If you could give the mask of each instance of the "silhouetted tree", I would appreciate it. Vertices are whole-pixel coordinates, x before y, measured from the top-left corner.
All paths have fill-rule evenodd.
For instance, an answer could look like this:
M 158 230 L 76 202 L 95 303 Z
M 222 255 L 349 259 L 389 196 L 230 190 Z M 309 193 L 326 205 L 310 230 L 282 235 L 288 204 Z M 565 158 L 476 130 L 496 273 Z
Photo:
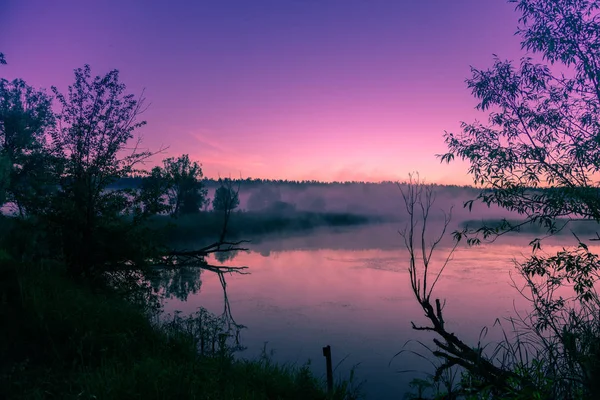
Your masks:
M 123 214 L 135 212 L 138 206 L 132 202 L 132 192 L 125 190 L 106 190 L 110 184 L 132 173 L 136 165 L 153 154 L 139 149 L 139 141 L 132 147 L 127 147 L 134 136 L 134 132 L 146 123 L 137 119 L 142 110 L 143 98 L 136 99 L 132 94 L 125 94 L 125 85 L 120 82 L 118 70 L 113 70 L 103 76 L 92 77 L 90 67 L 86 66 L 75 70 L 75 82 L 64 95 L 56 87 L 52 89 L 62 109 L 57 116 L 59 128 L 52 132 L 51 150 L 56 160 L 60 182 L 60 194 L 54 198 L 52 213 L 48 215 L 59 228 L 62 235 L 63 253 L 73 275 L 81 275 L 106 262 L 108 258 L 120 258 L 124 255 L 114 247 L 116 238 L 127 239 L 129 230 L 119 223 Z
M 42 91 L 38 91 L 27 85 L 23 80 L 17 79 L 10 82 L 4 79 L 0 79 L 0 156 L 3 160 L 3 166 L 5 178 L 2 185 L 7 193 L 6 200 L 16 203 L 22 216 L 25 211 L 32 212 L 34 207 L 43 205 L 44 188 L 48 190 L 50 165 L 45 148 L 45 134 L 54 124 L 54 115 L 51 109 L 51 98 Z
M 523 215 L 527 218 L 521 225 L 536 221 L 547 227 L 550 232 L 557 231 L 557 217 L 590 219 L 600 222 L 600 193 L 596 174 L 600 169 L 600 45 L 600 22 L 597 17 L 600 4 L 584 0 L 557 3 L 549 0 L 514 0 L 522 14 L 519 33 L 523 38 L 522 47 L 540 55 L 552 64 L 561 64 L 573 71 L 570 75 L 555 75 L 547 65 L 533 63 L 530 58 L 522 58 L 519 67 L 508 61 L 495 60 L 494 66 L 487 70 L 473 69 L 473 76 L 466 82 L 479 102 L 477 109 L 490 112 L 488 123 L 463 123 L 463 132 L 459 134 L 447 133 L 445 137 L 450 151 L 441 157 L 442 161 L 450 161 L 456 156 L 468 161 L 475 181 L 486 189 L 477 197 L 487 204 L 495 204 Z M 514 228 L 506 221 L 503 225 L 493 228 L 484 227 L 479 230 L 487 238 Z M 586 274 L 586 265 L 577 266 L 584 278 Z M 540 242 L 536 240 L 532 243 L 536 249 Z M 579 288 L 584 291 L 589 284 Z
M 168 187 L 167 194 L 172 214 L 176 216 L 182 214 L 198 213 L 207 201 L 207 192 L 202 181 L 203 175 L 201 165 L 196 162 L 191 162 L 188 155 L 185 154 L 177 158 L 168 158 L 163 161 L 162 175 Z
M 234 210 L 238 207 L 240 203 L 238 193 L 229 186 L 225 185 L 221 185 L 220 187 L 216 189 L 212 204 L 214 211 L 230 211 Z
M 90 66 L 75 69 L 75 82 L 64 94 L 52 88 L 60 107 L 58 115 L 52 115 L 50 97 L 29 87 L 22 81 L 0 81 L 0 206 L 7 196 L 26 210 L 24 217 L 16 220 L 24 234 L 10 235 L 18 246 L 6 246 L 9 250 L 20 258 L 34 261 L 42 257 L 57 258 L 64 263 L 72 276 L 121 291 L 130 299 L 153 305 L 151 287 L 146 279 L 155 272 L 170 270 L 174 281 L 187 282 L 179 287 L 196 291 L 198 275 L 179 269 L 209 269 L 217 273 L 222 282 L 224 272 L 242 272 L 246 267 L 209 266 L 206 260 L 208 255 L 237 251 L 243 241 L 225 242 L 226 221 L 220 241 L 194 251 L 177 251 L 168 247 L 159 232 L 142 223 L 150 215 L 174 208 L 178 212 L 196 212 L 205 201 L 206 196 L 199 164 L 190 162 L 188 156 L 165 160 L 164 168 L 156 167 L 150 174 L 136 170 L 136 166 L 155 153 L 139 149 L 140 140 L 131 144 L 134 134 L 146 123 L 138 120 L 144 100 L 125 93 L 125 85 L 120 82 L 118 71 L 114 70 L 103 76 L 92 77 Z M 140 187 L 120 184 L 122 180 L 134 176 L 147 176 L 139 181 Z M 40 197 L 38 186 L 48 192 Z M 39 180 L 44 185 L 32 185 Z
M 144 177 L 141 182 L 138 198 L 142 205 L 144 213 L 152 215 L 171 211 L 171 207 L 164 199 L 172 183 L 164 176 L 163 171 L 160 167 L 154 167 L 148 176 Z
M 450 151 L 441 158 L 447 162 L 457 156 L 468 161 L 475 182 L 491 190 L 483 192 L 480 197 L 484 202 L 520 212 L 529 218 L 551 223 L 554 217 L 576 215 L 600 221 L 600 200 L 593 176 L 600 168 L 600 142 L 598 138 L 600 130 L 600 25 L 597 16 L 599 6 L 597 2 L 582 0 L 559 2 L 548 0 L 512 0 L 522 13 L 520 33 L 523 48 L 540 54 L 552 64 L 561 64 L 573 71 L 572 75 L 555 75 L 547 65 L 534 63 L 531 58 L 522 58 L 519 65 L 496 58 L 492 68 L 485 70 L 472 69 L 473 76 L 466 83 L 479 102 L 476 109 L 490 111 L 488 123 L 462 123 L 462 134 L 446 133 L 445 138 Z M 536 192 L 529 190 L 538 187 L 561 188 Z
M 559 230 L 558 219 L 584 218 L 600 222 L 600 193 L 597 180 L 600 164 L 600 5 L 597 1 L 510 0 L 522 14 L 518 33 L 522 39 L 522 48 L 542 56 L 543 60 L 555 66 L 535 62 L 529 57 L 522 58 L 518 64 L 495 57 L 494 66 L 483 71 L 472 67 L 472 76 L 466 83 L 479 102 L 476 108 L 489 113 L 488 123 L 462 123 L 462 134 L 446 133 L 445 139 L 450 151 L 441 156 L 442 161 L 452 161 L 456 156 L 468 161 L 475 183 L 484 187 L 478 199 L 489 205 L 494 204 L 523 215 L 526 220 L 518 225 L 505 221 L 499 226 L 455 233 L 458 239 L 467 236 L 470 243 L 480 243 L 479 233 L 485 238 L 494 238 L 519 226 L 535 222 L 544 225 L 550 234 Z M 508 394 L 531 389 L 522 385 L 520 378 L 538 377 L 543 370 L 547 385 L 538 386 L 525 398 L 599 398 L 600 356 L 598 315 L 600 311 L 600 299 L 594 285 L 600 278 L 598 256 L 576 235 L 577 246 L 573 249 L 565 249 L 552 256 L 540 255 L 541 239 L 531 241 L 534 253 L 531 258 L 516 267 L 526 283 L 527 295 L 533 305 L 533 313 L 524 323 L 533 339 L 525 339 L 539 344 L 536 365 L 520 364 L 514 369 L 522 375 L 518 379 L 508 371 L 496 381 L 490 376 L 480 382 L 482 387 L 488 383 L 504 391 L 503 398 L 517 398 Z M 455 365 L 461 365 L 465 358 L 447 359 Z M 574 292 L 556 294 L 557 288 L 570 289 Z

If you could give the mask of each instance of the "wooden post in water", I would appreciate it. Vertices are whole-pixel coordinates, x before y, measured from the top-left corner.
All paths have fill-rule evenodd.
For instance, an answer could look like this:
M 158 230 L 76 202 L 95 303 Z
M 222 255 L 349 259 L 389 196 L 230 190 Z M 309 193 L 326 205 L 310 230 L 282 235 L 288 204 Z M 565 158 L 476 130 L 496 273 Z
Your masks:
M 328 393 L 331 394 L 333 393 L 333 372 L 332 367 L 331 348 L 329 344 L 328 346 L 324 347 L 323 348 L 323 355 L 326 359 L 327 381 L 327 385 Z

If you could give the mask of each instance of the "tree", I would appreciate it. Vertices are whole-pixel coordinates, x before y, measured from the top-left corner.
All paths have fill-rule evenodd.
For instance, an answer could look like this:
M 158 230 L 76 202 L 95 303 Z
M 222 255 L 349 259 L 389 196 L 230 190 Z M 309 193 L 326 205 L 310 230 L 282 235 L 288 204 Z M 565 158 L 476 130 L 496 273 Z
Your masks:
M 462 123 L 462 134 L 446 133 L 445 139 L 450 151 L 441 157 L 443 161 L 450 161 L 456 156 L 468 161 L 475 182 L 487 188 L 479 197 L 485 202 L 520 212 L 530 219 L 550 224 L 556 217 L 576 215 L 600 221 L 600 204 L 594 175 L 600 168 L 600 112 L 600 22 L 597 17 L 598 3 L 586 0 L 559 2 L 548 0 L 511 0 L 522 14 L 519 32 L 523 39 L 521 47 L 539 54 L 552 64 L 560 64 L 568 69 L 569 74 L 554 75 L 548 65 L 533 62 L 531 58 L 523 57 L 519 65 L 496 58 L 492 68 L 485 70 L 472 69 L 472 76 L 466 83 L 478 101 L 477 109 L 489 112 L 488 123 Z
M 51 97 L 42 91 L 37 91 L 20 79 L 16 79 L 10 82 L 4 79 L 0 79 L 0 156 L 3 160 L 3 166 L 5 178 L 3 185 L 6 192 L 6 200 L 16 204 L 22 216 L 26 212 L 33 212 L 33 208 L 43 202 L 41 198 L 46 195 L 49 187 L 49 170 L 48 159 L 45 147 L 45 133 L 54 126 L 54 115 L 51 108 Z
M 107 190 L 109 184 L 132 173 L 136 165 L 152 155 L 149 151 L 139 151 L 139 139 L 133 147 L 127 147 L 134 136 L 134 132 L 146 123 L 137 119 L 142 110 L 143 98 L 136 99 L 133 95 L 125 93 L 126 86 L 120 82 L 118 70 L 113 70 L 103 76 L 92 77 L 90 67 L 86 65 L 75 70 L 75 82 L 64 95 L 55 87 L 51 87 L 62 110 L 57 116 L 58 128 L 52 131 L 50 149 L 54 157 L 60 189 L 58 195 L 54 197 L 51 211 L 45 215 L 59 230 L 61 234 L 63 253 L 71 272 L 76 276 L 88 273 L 105 263 L 123 257 L 123 253 L 114 247 L 114 238 L 120 236 L 124 240 L 131 237 L 127 233 L 131 231 L 122 224 L 121 215 L 134 212 L 139 208 L 132 201 L 132 192 L 125 190 Z
M 10 175 L 11 167 L 10 163 L 8 159 L 5 155 L 0 155 L 0 205 L 4 204 L 6 200 L 6 193 L 8 188 Z
M 441 393 L 434 398 L 472 398 L 465 395 L 474 394 L 473 398 L 498 399 L 514 399 L 537 398 L 533 396 L 514 397 L 514 394 L 531 385 L 529 379 L 512 370 L 518 363 L 511 364 L 511 358 L 497 350 L 490 358 L 484 353 L 485 347 L 479 343 L 474 347 L 467 344 L 456 335 L 448 330 L 444 310 L 445 301 L 435 298 L 435 288 L 444 271 L 451 261 L 459 243 L 455 241 L 451 246 L 447 247 L 445 257 L 435 260 L 434 253 L 444 249 L 441 245 L 451 221 L 452 209 L 447 212 L 443 211 L 443 222 L 436 224 L 439 228 L 437 232 L 432 232 L 432 209 L 436 200 L 436 194 L 432 185 L 425 184 L 418 176 L 410 175 L 408 182 L 398 185 L 401 192 L 408 217 L 406 225 L 399 233 L 408 252 L 408 272 L 412 292 L 430 323 L 426 325 L 417 325 L 411 321 L 412 329 L 419 331 L 427 331 L 437 334 L 433 340 L 436 348 L 431 351 L 433 355 L 441 360 L 441 364 L 437 365 L 433 381 L 438 384 L 443 383 L 447 393 Z M 444 373 L 458 366 L 468 380 L 457 388 L 453 383 L 443 381 Z M 496 361 L 504 356 L 503 365 L 498 366 Z
M 0 80 L 0 200 L 8 193 L 11 201 L 29 199 L 23 218 L 16 219 L 6 242 L 11 253 L 24 260 L 57 259 L 66 266 L 71 276 L 105 288 L 116 289 L 135 301 L 142 300 L 146 305 L 155 304 L 148 279 L 155 273 L 168 270 L 176 277 L 185 273 L 183 269 L 208 269 L 217 273 L 224 284 L 223 273 L 244 271 L 245 267 L 210 266 L 205 259 L 210 255 L 245 249 L 238 247 L 244 241 L 224 242 L 226 223 L 220 241 L 190 252 L 173 250 L 164 241 L 160 232 L 143 223 L 148 216 L 170 209 L 170 204 L 165 204 L 164 197 L 170 193 L 176 210 L 183 212 L 190 210 L 197 211 L 205 201 L 206 193 L 199 164 L 190 162 L 188 156 L 165 160 L 164 168 L 154 168 L 150 174 L 135 168 L 154 153 L 140 149 L 140 139 L 131 144 L 137 132 L 146 122 L 137 120 L 143 111 L 143 97 L 138 98 L 126 93 L 126 86 L 120 82 L 118 70 L 114 70 L 102 76 L 93 77 L 88 65 L 75 70 L 75 83 L 63 94 L 56 87 L 52 88 L 60 109 L 57 115 L 51 113 L 51 99 L 42 92 L 35 91 L 19 80 L 11 82 Z M 150 175 L 143 181 L 140 190 L 114 185 L 118 180 L 136 175 Z M 40 190 L 30 183 L 37 182 L 38 175 L 48 179 L 43 181 L 47 195 L 39 197 Z M 35 195 L 29 195 L 29 187 L 36 188 Z M 194 275 L 186 274 L 191 283 Z
M 472 68 L 472 76 L 466 83 L 478 100 L 477 109 L 488 112 L 488 123 L 463 123 L 461 134 L 446 133 L 445 138 L 449 150 L 440 160 L 449 162 L 457 157 L 469 162 L 474 181 L 483 188 L 477 199 L 489 205 L 495 204 L 524 216 L 524 220 L 517 225 L 505 221 L 500 226 L 455 232 L 457 238 L 468 237 L 471 243 L 478 243 L 483 239 L 493 239 L 524 224 L 537 223 L 544 225 L 552 235 L 574 219 L 581 218 L 600 222 L 600 193 L 597 180 L 600 167 L 600 2 L 585 0 L 559 1 L 549 0 L 509 0 L 522 15 L 517 33 L 522 37 L 521 47 L 542 58 L 542 62 L 534 62 L 532 57 L 523 57 L 518 65 L 496 57 L 491 68 L 483 70 Z M 533 256 L 516 267 L 525 281 L 534 312 L 523 323 L 533 343 L 540 343 L 534 350 L 538 371 L 544 371 L 547 387 L 537 386 L 537 395 L 547 398 L 598 398 L 600 391 L 597 383 L 600 372 L 599 324 L 600 300 L 594 286 L 600 277 L 598 258 L 579 237 L 575 235 L 576 245 L 551 256 L 539 255 L 542 239 L 532 240 Z M 522 379 L 536 372 L 531 363 L 515 364 Z M 571 286 L 573 296 L 557 295 L 555 290 Z M 520 381 L 504 379 L 505 389 Z M 536 387 L 536 383 L 529 379 L 530 386 Z M 485 379 L 482 384 L 495 384 Z M 513 387 L 523 389 L 522 384 Z
M 163 170 L 159 167 L 154 167 L 148 175 L 142 179 L 142 181 L 139 193 L 139 200 L 142 205 L 144 213 L 150 215 L 168 212 L 171 208 L 169 204 L 165 203 L 164 199 L 170 187 L 169 181 L 164 177 Z
M 231 211 L 235 209 L 239 206 L 240 201 L 239 200 L 238 191 L 234 190 L 230 185 L 225 185 L 222 180 L 220 180 L 221 186 L 216 189 L 212 204 L 214 211 Z
M 533 62 L 531 58 L 522 58 L 519 66 L 496 58 L 492 68 L 485 70 L 472 69 L 473 76 L 467 80 L 467 85 L 478 100 L 477 109 L 489 112 L 488 123 L 462 123 L 463 132 L 459 134 L 447 133 L 445 139 L 450 151 L 441 157 L 442 161 L 450 161 L 456 157 L 468 160 L 475 182 L 485 188 L 477 198 L 488 204 L 495 204 L 523 215 L 525 219 L 522 224 L 537 222 L 547 227 L 551 233 L 559 230 L 558 218 L 569 221 L 575 218 L 591 219 L 600 222 L 600 193 L 598 189 L 597 173 L 600 169 L 600 51 L 600 21 L 598 17 L 599 3 L 586 0 L 559 2 L 547 0 L 510 0 L 522 14 L 518 32 L 522 37 L 522 48 L 541 55 L 544 60 L 567 69 L 569 73 L 553 74 L 549 66 Z M 495 229 L 484 227 L 478 231 L 486 238 L 516 228 L 506 222 Z M 531 243 L 537 247 L 541 243 L 537 240 Z
M 188 155 L 185 154 L 177 158 L 168 158 L 163 161 L 162 175 L 166 182 L 168 187 L 167 194 L 172 214 L 176 216 L 184 214 L 198 213 L 207 201 L 207 192 L 202 181 L 203 175 L 201 165 L 196 162 L 191 162 Z

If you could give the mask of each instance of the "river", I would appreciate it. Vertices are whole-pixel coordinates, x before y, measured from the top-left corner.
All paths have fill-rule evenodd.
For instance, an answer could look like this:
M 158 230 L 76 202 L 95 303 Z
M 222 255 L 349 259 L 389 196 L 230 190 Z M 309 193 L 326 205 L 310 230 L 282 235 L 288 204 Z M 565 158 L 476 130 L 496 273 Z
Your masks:
M 412 379 L 425 376 L 433 371 L 431 363 L 410 351 L 425 355 L 429 352 L 415 341 L 432 344 L 433 334 L 412 330 L 411 322 L 426 324 L 423 313 L 411 292 L 408 271 L 408 255 L 397 232 L 398 225 L 388 224 L 348 229 L 323 229 L 304 236 L 270 236 L 251 243 L 249 252 L 239 254 L 224 264 L 249 266 L 250 275 L 227 274 L 227 292 L 233 316 L 237 322 L 246 326 L 241 335 L 242 344 L 248 348 L 238 355 L 249 358 L 258 356 L 266 344 L 275 361 L 302 365 L 310 359 L 312 370 L 320 377 L 325 375 L 325 360 L 322 354 L 322 346 L 331 345 L 336 377 L 347 378 L 351 369 L 355 368 L 355 384 L 360 384 L 367 399 L 402 399 Z M 494 341 L 500 337 L 501 331 L 493 326 L 497 318 L 501 320 L 527 308 L 527 302 L 512 285 L 510 275 L 516 273 L 512 259 L 530 254 L 529 241 L 534 237 L 516 234 L 500 238 L 496 242 L 475 247 L 460 246 L 438 283 L 434 296 L 446 300 L 444 313 L 448 328 L 469 344 L 476 345 L 483 327 L 491 328 L 484 341 Z M 200 290 L 183 301 L 172 299 L 165 303 L 165 312 L 181 311 L 186 315 L 201 306 L 217 314 L 223 312 L 223 291 L 218 278 L 214 273 L 203 271 Z M 451 244 L 450 238 L 441 243 L 434 260 L 439 267 Z M 554 238 L 542 248 L 550 253 L 573 240 Z M 403 354 L 393 357 L 404 348 Z

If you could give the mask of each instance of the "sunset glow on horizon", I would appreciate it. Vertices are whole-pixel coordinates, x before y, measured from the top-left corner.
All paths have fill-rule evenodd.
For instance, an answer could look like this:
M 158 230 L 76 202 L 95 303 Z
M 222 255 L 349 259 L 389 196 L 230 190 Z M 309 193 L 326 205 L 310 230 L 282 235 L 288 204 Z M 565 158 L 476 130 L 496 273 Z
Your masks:
M 152 160 L 153 165 L 168 157 L 186 153 L 202 164 L 205 177 L 223 176 L 297 180 L 348 181 L 405 180 L 409 172 L 417 171 L 429 182 L 464 185 L 473 183 L 465 163 L 442 164 L 434 155 L 446 152 L 443 131 L 459 132 L 461 121 L 485 120 L 486 115 L 474 110 L 476 103 L 463 81 L 470 76 L 470 66 L 485 68 L 492 65 L 492 53 L 506 59 L 517 59 L 523 54 L 516 36 L 518 13 L 504 0 L 421 1 L 349 0 L 309 0 L 139 1 L 123 2 L 115 0 L 92 2 L 73 0 L 0 0 L 0 48 L 9 64 L 2 67 L 0 76 L 7 79 L 21 78 L 34 87 L 49 89 L 53 85 L 64 91 L 73 80 L 73 69 L 89 64 L 94 75 L 118 69 L 129 93 L 144 94 L 150 107 L 142 116 L 149 124 L 141 129 L 145 146 L 152 150 L 169 146 L 165 152 Z

